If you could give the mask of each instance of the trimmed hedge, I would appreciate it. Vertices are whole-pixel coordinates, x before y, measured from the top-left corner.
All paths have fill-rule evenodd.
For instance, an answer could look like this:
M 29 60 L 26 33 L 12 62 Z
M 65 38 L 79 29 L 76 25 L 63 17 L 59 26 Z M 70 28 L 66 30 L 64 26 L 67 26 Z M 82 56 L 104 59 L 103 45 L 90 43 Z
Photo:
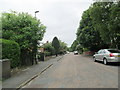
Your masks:
M 18 43 L 10 40 L 0 39 L 0 42 L 2 42 L 2 59 L 10 59 L 11 65 L 10 64 L 11 68 L 13 68 L 18 67 L 20 63 L 20 48 Z

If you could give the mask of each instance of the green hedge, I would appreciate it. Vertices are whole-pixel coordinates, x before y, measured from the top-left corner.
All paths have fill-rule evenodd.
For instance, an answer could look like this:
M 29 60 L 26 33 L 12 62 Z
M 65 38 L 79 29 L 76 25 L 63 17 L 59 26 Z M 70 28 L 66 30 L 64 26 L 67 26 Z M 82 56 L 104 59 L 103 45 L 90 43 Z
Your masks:
M 20 48 L 18 43 L 10 40 L 0 39 L 0 42 L 2 42 L 2 59 L 10 59 L 11 64 L 11 68 L 15 68 L 15 67 L 19 66 L 20 62 Z
M 51 52 L 45 51 L 44 54 L 46 56 L 51 56 Z

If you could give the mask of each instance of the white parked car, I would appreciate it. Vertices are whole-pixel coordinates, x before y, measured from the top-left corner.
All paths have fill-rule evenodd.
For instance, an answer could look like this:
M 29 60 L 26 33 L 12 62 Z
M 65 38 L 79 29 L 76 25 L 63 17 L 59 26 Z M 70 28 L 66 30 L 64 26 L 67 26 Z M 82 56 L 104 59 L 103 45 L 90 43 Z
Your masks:
M 78 51 L 74 51 L 74 55 L 77 55 L 78 53 Z

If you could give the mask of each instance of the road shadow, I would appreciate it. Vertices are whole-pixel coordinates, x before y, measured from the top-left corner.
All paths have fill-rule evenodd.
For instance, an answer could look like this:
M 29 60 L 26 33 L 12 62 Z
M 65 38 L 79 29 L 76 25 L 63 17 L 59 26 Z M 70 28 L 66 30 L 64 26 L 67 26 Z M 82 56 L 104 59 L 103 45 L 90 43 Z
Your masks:
M 113 63 L 110 62 L 106 65 L 109 66 L 116 66 L 116 67 L 120 66 L 120 62 L 111 62 Z M 99 61 L 95 61 L 98 63 L 103 64 L 103 62 Z
M 115 62 L 117 63 L 110 63 L 107 65 L 112 66 L 120 66 L 120 62 Z

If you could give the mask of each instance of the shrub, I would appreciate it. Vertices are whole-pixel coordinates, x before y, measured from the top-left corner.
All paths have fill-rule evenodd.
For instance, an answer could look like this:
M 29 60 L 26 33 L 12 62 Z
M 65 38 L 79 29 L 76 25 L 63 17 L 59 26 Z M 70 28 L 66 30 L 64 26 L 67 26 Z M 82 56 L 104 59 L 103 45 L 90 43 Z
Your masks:
M 46 43 L 44 46 L 44 48 L 46 55 L 51 56 L 49 55 L 54 55 L 55 51 L 54 48 L 51 43 Z
M 85 51 L 89 51 L 89 49 L 87 48 L 83 48 L 84 53 Z
M 11 64 L 11 68 L 13 68 L 17 67 L 20 63 L 20 48 L 18 43 L 10 40 L 0 39 L 0 42 L 2 42 L 2 59 L 10 59 Z
M 45 56 L 51 56 L 51 52 L 46 51 L 44 52 Z

